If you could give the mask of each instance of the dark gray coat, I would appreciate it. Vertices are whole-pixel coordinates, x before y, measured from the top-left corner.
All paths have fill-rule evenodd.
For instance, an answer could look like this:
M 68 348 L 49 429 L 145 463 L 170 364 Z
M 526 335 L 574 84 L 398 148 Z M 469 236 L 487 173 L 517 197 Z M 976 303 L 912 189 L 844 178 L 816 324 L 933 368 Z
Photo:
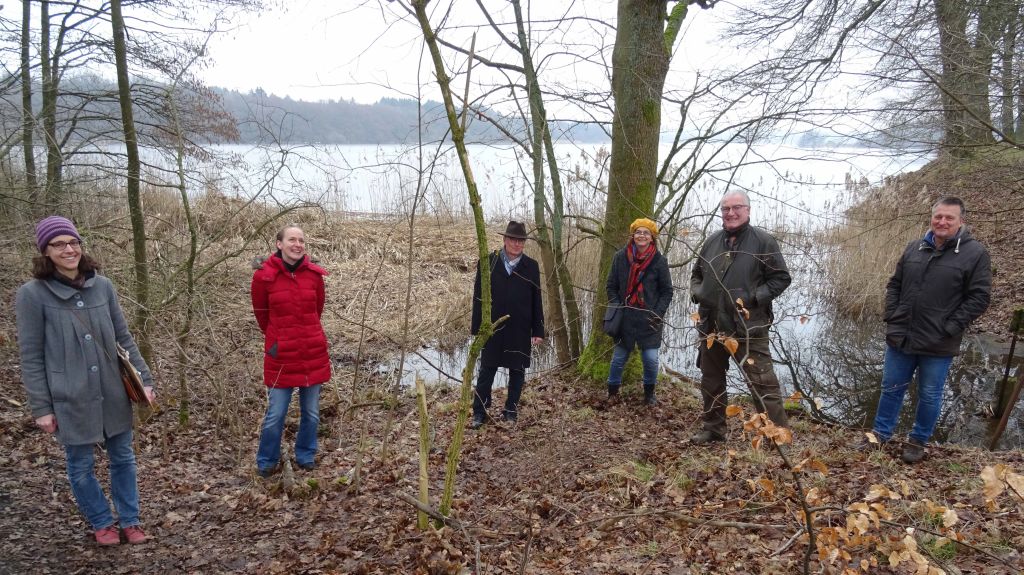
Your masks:
M 664 326 L 663 321 L 673 297 L 673 287 L 667 260 L 660 252 L 656 252 L 653 260 L 645 271 L 641 281 L 646 309 L 625 308 L 621 331 L 615 342 L 630 351 L 636 344 L 642 349 L 660 348 Z M 612 261 L 612 266 L 606 281 L 606 291 L 610 307 L 623 305 L 628 287 L 630 265 L 624 248 L 616 253 Z
M 115 345 L 115 341 L 129 351 L 132 363 L 141 372 L 144 385 L 153 386 L 152 376 L 129 332 L 112 283 L 104 276 L 96 275 L 87 280 L 81 290 L 54 280 L 33 280 L 21 286 L 16 295 L 16 314 L 23 383 L 28 393 L 33 418 L 54 414 L 57 422 L 57 437 L 64 445 L 82 445 L 101 442 L 104 438 L 128 431 L 132 426 L 132 405 L 127 396 L 120 378 Z
M 939 249 L 925 239 L 912 241 L 908 245 L 887 285 L 885 315 L 887 343 L 905 353 L 932 356 L 950 356 L 958 354 L 965 329 L 970 323 L 981 315 L 989 305 L 991 289 L 991 272 L 990 257 L 984 246 L 973 238 L 966 229 L 962 229 L 958 236 L 948 241 Z
M 702 246 L 691 275 L 690 288 L 692 300 L 699 304 L 698 311 L 700 318 L 698 329 L 704 335 L 716 332 L 742 337 L 765 338 L 774 317 L 771 303 L 791 284 L 791 278 L 777 241 L 766 230 L 748 225 L 737 233 L 736 245 L 731 251 L 726 242 L 728 235 L 724 229 L 711 235 Z M 736 298 L 742 299 L 750 315 L 749 319 L 739 317 Z
M 531 365 L 531 337 L 544 337 L 544 321 L 539 266 L 537 262 L 524 254 L 512 273 L 508 274 L 498 252 L 491 252 L 488 261 L 492 297 L 491 322 L 506 315 L 510 316 L 494 333 L 484 346 L 481 356 L 481 364 L 485 366 L 524 370 Z M 471 333 L 476 336 L 482 322 L 480 267 L 478 264 L 474 287 Z

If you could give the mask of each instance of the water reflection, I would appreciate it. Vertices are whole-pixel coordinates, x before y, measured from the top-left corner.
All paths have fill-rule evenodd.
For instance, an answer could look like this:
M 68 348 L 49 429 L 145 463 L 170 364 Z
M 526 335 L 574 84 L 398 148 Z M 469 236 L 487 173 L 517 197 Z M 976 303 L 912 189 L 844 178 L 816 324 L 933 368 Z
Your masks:
M 821 420 L 859 428 L 870 428 L 877 407 L 885 346 L 883 323 L 852 320 L 828 309 L 827 302 L 816 301 L 815 307 L 823 310 L 811 315 L 796 313 L 798 309 L 808 310 L 809 293 L 796 287 L 779 299 L 779 320 L 772 331 L 773 355 L 784 395 L 800 392 L 802 408 Z M 954 359 L 946 387 L 942 411 L 933 441 L 986 447 L 998 421 L 983 414 L 991 413 L 997 383 L 1002 379 L 1007 349 L 990 338 L 969 335 L 965 340 L 964 351 Z M 662 359 L 664 365 L 696 380 L 701 377 L 696 365 L 696 331 L 687 325 L 691 306 L 684 289 L 680 289 L 669 313 L 673 328 L 666 330 Z M 405 387 L 413 385 L 416 374 L 427 380 L 458 384 L 466 358 L 468 344 L 451 353 L 425 348 L 407 356 L 402 382 Z M 1024 446 L 1024 408 L 1018 406 L 1014 410 L 999 445 L 1000 449 L 1017 449 Z M 535 351 L 528 379 L 554 366 L 556 360 L 551 345 L 544 345 Z M 913 425 L 913 406 L 916 399 L 916 385 L 911 385 L 905 400 L 897 433 L 905 435 Z M 748 393 L 736 369 L 730 369 L 728 383 L 730 395 L 744 395 Z M 496 387 L 505 386 L 507 379 L 504 370 L 499 370 Z M 390 371 L 398 368 L 396 358 L 381 367 Z M 1017 363 L 1024 351 L 1018 346 Z

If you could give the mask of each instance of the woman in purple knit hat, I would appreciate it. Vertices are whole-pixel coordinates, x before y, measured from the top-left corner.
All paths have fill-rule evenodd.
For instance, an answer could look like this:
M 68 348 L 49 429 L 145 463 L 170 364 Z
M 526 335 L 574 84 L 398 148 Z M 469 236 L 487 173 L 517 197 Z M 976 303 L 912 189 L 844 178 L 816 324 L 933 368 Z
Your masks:
M 140 526 L 136 463 L 132 440 L 133 410 L 120 378 L 116 347 L 118 343 L 130 353 L 131 362 L 141 374 L 147 397 L 154 399 L 153 378 L 128 329 L 111 280 L 98 274 L 99 264 L 83 251 L 83 242 L 72 221 L 59 216 L 50 216 L 36 224 L 36 244 L 40 253 L 33 260 L 33 279 L 20 287 L 15 300 L 22 376 L 35 424 L 46 433 L 55 434 L 65 449 L 67 474 L 78 508 L 89 522 L 98 545 L 119 545 L 122 535 L 129 544 L 143 543 L 148 538 Z M 94 472 L 95 444 L 103 445 L 110 460 L 110 493 L 118 519 L 116 519 Z

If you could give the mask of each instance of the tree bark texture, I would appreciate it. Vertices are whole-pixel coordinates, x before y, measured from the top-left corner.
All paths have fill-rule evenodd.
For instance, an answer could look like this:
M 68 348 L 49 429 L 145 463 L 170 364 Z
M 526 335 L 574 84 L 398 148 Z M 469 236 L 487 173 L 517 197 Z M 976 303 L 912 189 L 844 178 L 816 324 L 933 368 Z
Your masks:
M 548 225 L 546 214 L 547 201 L 545 187 L 544 136 L 546 132 L 546 115 L 522 15 L 521 6 L 519 0 L 512 0 L 517 26 L 518 46 L 523 62 L 532 124 L 531 155 L 533 173 L 534 217 L 541 254 L 541 262 L 544 269 L 546 314 L 549 336 L 555 347 L 558 364 L 567 363 L 571 358 L 569 335 L 564 317 L 558 270 L 559 262 L 555 260 L 554 245 L 561 245 L 561 240 Z
M 998 33 L 998 2 L 987 0 L 974 4 L 959 0 L 935 0 L 936 21 L 939 33 L 940 53 L 942 68 L 939 87 L 943 111 L 943 135 L 942 147 L 944 151 L 958 157 L 970 155 L 972 147 L 993 143 L 991 109 L 989 101 L 989 85 L 994 49 L 991 35 Z
M 638 217 L 653 217 L 658 159 L 662 95 L 671 55 L 671 46 L 667 47 L 665 30 L 667 2 L 659 0 L 620 0 L 618 4 L 616 37 L 613 52 L 612 90 L 615 106 L 613 117 L 611 158 L 598 278 L 594 285 L 602 286 L 609 272 L 613 255 L 628 241 L 629 224 Z M 612 347 L 610 338 L 602 332 L 599 318 L 603 317 L 607 301 L 605 290 L 597 289 L 595 295 L 591 336 L 580 362 L 580 370 L 597 379 L 606 376 Z
M 29 200 L 35 209 L 41 211 L 38 205 L 39 194 L 34 152 L 33 132 L 35 123 L 32 102 L 32 89 L 30 47 L 31 0 L 22 0 L 23 7 L 21 37 L 21 75 L 22 115 L 22 140 L 26 183 L 29 193 Z
M 47 163 L 45 189 L 43 199 L 48 209 L 54 209 L 62 196 L 62 177 L 63 159 L 56 131 L 56 117 L 58 86 L 58 79 L 60 75 L 60 57 L 59 50 L 55 50 L 51 53 L 49 6 L 48 0 L 40 0 L 40 52 L 42 95 L 42 114 L 44 136 L 47 152 Z

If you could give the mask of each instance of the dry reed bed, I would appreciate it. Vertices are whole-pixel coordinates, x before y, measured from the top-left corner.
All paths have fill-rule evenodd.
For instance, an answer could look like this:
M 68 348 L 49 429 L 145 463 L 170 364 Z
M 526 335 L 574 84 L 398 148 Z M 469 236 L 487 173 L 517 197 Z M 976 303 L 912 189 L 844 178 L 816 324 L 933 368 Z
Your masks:
M 865 319 L 880 319 L 884 304 L 884 288 L 907 242 L 923 235 L 928 228 L 931 204 L 940 196 L 953 195 L 964 198 L 968 211 L 966 221 L 975 237 L 986 244 L 991 255 L 994 272 L 992 302 L 990 308 L 975 325 L 973 329 L 1004 334 L 1013 309 L 1024 303 L 1024 266 L 1019 259 L 1024 231 L 1022 200 L 1024 196 L 1020 176 L 1023 161 L 1018 154 L 1009 153 L 981 158 L 966 166 L 937 160 L 916 172 L 888 179 L 883 186 L 862 190 L 860 200 L 848 211 L 846 224 L 826 235 L 826 239 L 840 247 L 828 268 L 834 297 L 841 311 Z

